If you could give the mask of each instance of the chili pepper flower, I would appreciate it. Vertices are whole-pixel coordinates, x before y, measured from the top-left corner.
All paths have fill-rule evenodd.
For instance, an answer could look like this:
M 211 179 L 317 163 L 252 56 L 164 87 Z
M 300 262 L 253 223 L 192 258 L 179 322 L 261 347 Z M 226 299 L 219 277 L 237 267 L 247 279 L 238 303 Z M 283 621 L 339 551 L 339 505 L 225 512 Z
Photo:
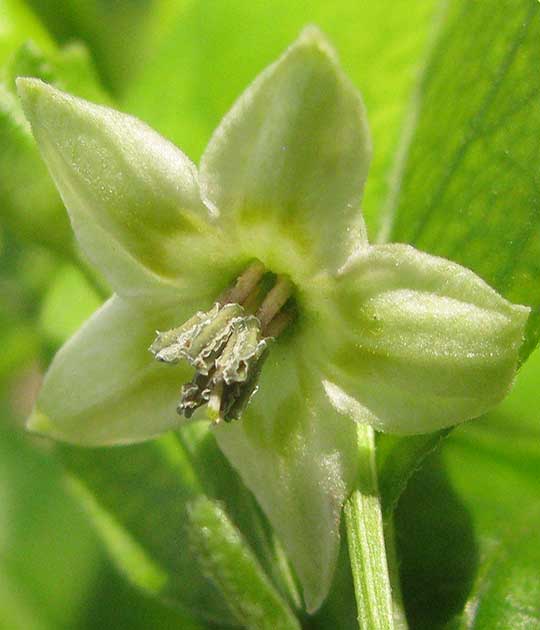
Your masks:
M 28 428 L 54 438 L 86 446 L 124 444 L 150 439 L 183 424 L 181 413 L 221 420 L 212 427 L 220 447 L 259 501 L 284 545 L 302 583 L 307 609 L 316 610 L 329 589 L 338 549 L 340 512 L 356 474 L 358 458 L 355 423 L 367 423 L 378 430 L 404 434 L 433 431 L 480 415 L 503 398 L 513 381 L 528 308 L 510 304 L 470 270 L 402 244 L 369 245 L 359 205 L 372 153 L 364 107 L 357 91 L 340 69 L 334 51 L 316 29 L 308 27 L 280 59 L 264 71 L 244 93 L 214 132 L 198 170 L 180 150 L 132 116 L 73 97 L 33 78 L 18 79 L 20 95 L 40 150 L 64 201 L 81 248 L 116 293 L 58 353 L 47 374 Z

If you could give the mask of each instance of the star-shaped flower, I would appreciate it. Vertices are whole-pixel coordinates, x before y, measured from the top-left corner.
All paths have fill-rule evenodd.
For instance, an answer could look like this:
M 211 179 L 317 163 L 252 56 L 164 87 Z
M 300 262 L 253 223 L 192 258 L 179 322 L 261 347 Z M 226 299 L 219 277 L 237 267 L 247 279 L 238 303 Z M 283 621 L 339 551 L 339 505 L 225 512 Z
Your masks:
M 317 30 L 308 28 L 277 62 L 264 71 L 238 100 L 211 138 L 198 170 L 183 153 L 137 119 L 65 94 L 35 79 L 19 79 L 20 94 L 39 147 L 62 196 L 82 248 L 116 293 L 59 352 L 48 372 L 29 429 L 81 445 L 124 444 L 149 439 L 182 424 L 177 408 L 181 384 L 192 382 L 192 361 L 199 379 L 183 390 L 180 411 L 188 415 L 203 402 L 211 402 L 218 415 L 241 419 L 214 426 L 216 440 L 268 515 L 299 575 L 309 610 L 317 609 L 328 590 L 338 549 L 340 511 L 355 478 L 358 456 L 354 420 L 385 432 L 410 433 L 433 431 L 480 415 L 503 398 L 513 381 L 528 308 L 510 304 L 471 271 L 401 244 L 369 246 L 359 205 L 372 151 L 361 97 L 339 67 L 333 51 Z M 264 286 L 267 275 L 288 286 L 281 300 L 272 299 L 270 321 L 287 309 L 276 340 L 263 349 L 266 360 L 261 370 L 258 359 L 230 364 L 233 328 L 215 324 L 220 337 L 197 364 L 187 350 L 203 329 L 178 329 L 186 322 L 214 318 L 229 303 L 237 334 L 253 334 L 251 350 L 274 333 L 256 320 L 275 280 Z M 240 298 L 219 297 L 253 268 L 261 271 Z M 164 331 L 151 348 L 158 358 L 175 362 L 173 366 L 156 361 L 148 350 L 157 330 Z M 224 390 L 234 386 L 224 411 Z M 241 397 L 243 413 L 234 406 Z M 253 387 L 242 389 L 249 378 Z

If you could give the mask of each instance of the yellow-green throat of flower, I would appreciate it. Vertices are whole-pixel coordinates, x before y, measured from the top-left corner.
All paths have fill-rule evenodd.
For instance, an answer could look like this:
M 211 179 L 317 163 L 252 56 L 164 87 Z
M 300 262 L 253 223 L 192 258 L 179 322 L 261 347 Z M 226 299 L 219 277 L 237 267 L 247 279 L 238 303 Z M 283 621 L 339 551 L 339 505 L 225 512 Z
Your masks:
M 239 419 L 258 387 L 258 378 L 272 342 L 285 329 L 292 319 L 293 313 L 290 303 L 292 284 L 286 276 L 276 276 L 271 287 L 266 269 L 260 261 L 255 261 L 238 278 L 235 284 L 221 295 L 210 310 L 197 313 L 180 326 L 163 332 L 158 331 L 156 338 L 149 349 L 158 361 L 174 364 L 184 359 L 196 370 L 192 380 L 182 386 L 177 412 L 189 419 L 200 406 L 207 405 L 211 416 L 215 423 Z

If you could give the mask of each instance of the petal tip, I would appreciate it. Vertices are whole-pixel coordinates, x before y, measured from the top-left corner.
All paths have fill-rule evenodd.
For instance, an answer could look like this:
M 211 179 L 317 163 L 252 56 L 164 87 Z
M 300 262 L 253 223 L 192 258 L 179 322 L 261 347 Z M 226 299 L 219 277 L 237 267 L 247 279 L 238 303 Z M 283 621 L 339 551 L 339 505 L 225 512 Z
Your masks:
M 26 430 L 32 433 L 42 435 L 51 435 L 54 433 L 53 428 L 51 421 L 48 416 L 41 412 L 39 409 L 35 408 L 26 423 Z
M 338 55 L 326 36 L 318 26 L 314 24 L 307 24 L 301 31 L 297 40 L 293 45 L 293 47 L 300 47 L 313 49 L 326 55 L 336 63 L 338 60 Z
M 23 108 L 25 115 L 30 122 L 35 121 L 35 114 L 39 107 L 38 102 L 44 97 L 48 95 L 53 95 L 57 90 L 47 83 L 39 79 L 31 77 L 17 77 L 16 82 L 17 92 Z
M 25 108 L 35 100 L 45 83 L 39 79 L 28 77 L 16 77 L 16 83 L 17 93 Z
M 32 77 L 22 76 L 18 76 L 15 80 L 17 88 L 19 93 L 24 92 L 31 91 L 37 88 L 41 87 L 41 85 L 46 85 L 45 82 L 40 79 Z

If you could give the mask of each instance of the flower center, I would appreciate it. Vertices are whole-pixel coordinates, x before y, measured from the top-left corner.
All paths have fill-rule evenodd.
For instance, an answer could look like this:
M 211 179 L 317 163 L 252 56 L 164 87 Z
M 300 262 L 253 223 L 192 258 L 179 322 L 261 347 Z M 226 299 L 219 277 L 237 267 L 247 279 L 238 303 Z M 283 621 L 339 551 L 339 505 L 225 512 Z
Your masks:
M 255 261 L 239 276 L 234 285 L 223 292 L 209 311 L 197 313 L 180 326 L 164 332 L 159 332 L 149 349 L 158 361 L 174 364 L 181 360 L 186 360 L 196 369 L 193 379 L 182 386 L 180 399 L 177 409 L 178 413 L 189 419 L 200 406 L 207 405 L 214 423 L 239 419 L 258 387 L 258 378 L 272 342 L 287 326 L 293 318 L 293 310 L 290 301 L 292 284 L 286 276 L 270 277 L 261 261 Z

